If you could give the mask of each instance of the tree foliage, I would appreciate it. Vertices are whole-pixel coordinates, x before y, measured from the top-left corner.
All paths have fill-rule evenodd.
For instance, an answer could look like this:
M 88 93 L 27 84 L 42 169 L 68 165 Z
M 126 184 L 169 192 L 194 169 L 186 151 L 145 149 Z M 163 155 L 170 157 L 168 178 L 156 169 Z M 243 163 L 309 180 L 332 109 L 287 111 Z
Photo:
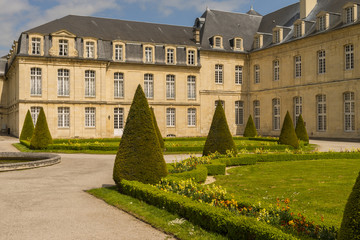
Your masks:
M 253 119 L 251 115 L 250 114 L 244 131 L 244 132 L 243 136 L 246 137 L 255 137 L 257 136 L 257 132 Z
M 33 149 L 46 149 L 49 144 L 52 144 L 52 137 L 50 132 L 48 126 L 45 114 L 43 108 L 41 108 L 32 137 L 30 143 L 30 147 Z
M 32 137 L 34 131 L 34 127 L 32 118 L 29 110 L 28 110 L 24 121 L 22 130 L 20 136 L 20 140 L 30 140 Z
M 224 110 L 221 103 L 218 103 L 212 121 L 211 125 L 205 144 L 203 151 L 203 155 L 208 155 L 211 153 L 218 152 L 222 154 L 225 154 L 227 150 L 236 151 L 236 147 L 229 129 L 226 118 Z
M 281 131 L 280 137 L 279 138 L 279 142 L 280 144 L 284 144 L 292 146 L 297 149 L 298 147 L 299 149 L 299 142 L 297 137 L 295 131 L 292 120 L 288 111 L 287 111 L 283 124 Z
M 159 129 L 155 115 L 154 110 L 151 106 L 150 108 L 153 122 L 157 137 L 158 137 L 158 139 L 161 149 L 164 150 L 164 141 L 162 137 L 161 133 Z
M 307 143 L 309 142 L 309 136 L 308 136 L 306 128 L 301 114 L 300 115 L 297 122 L 295 130 L 297 136 L 299 140 L 301 140 Z
M 167 176 L 167 170 L 166 165 L 154 126 L 148 102 L 140 85 L 139 85 L 135 93 L 134 97 L 127 119 L 124 131 L 115 160 L 113 172 L 113 178 L 115 183 L 119 185 L 122 179 L 139 181 L 145 183 L 149 183 L 154 184 L 159 182 L 161 178 Z

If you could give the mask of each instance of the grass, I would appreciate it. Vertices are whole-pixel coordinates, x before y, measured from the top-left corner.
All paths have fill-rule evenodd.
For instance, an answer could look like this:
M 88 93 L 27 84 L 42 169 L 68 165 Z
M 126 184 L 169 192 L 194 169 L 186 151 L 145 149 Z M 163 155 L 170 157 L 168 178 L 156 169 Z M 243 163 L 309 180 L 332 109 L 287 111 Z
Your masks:
M 271 205 L 276 206 L 276 199 L 284 200 L 286 198 L 290 199 L 290 207 L 294 213 L 301 213 L 318 224 L 321 224 L 321 216 L 324 217 L 324 224 L 339 227 L 341 223 L 343 211 L 348 197 L 354 184 L 360 169 L 360 160 L 346 159 L 339 159 L 335 160 L 298 161 L 290 162 L 282 162 L 260 163 L 253 165 L 234 168 L 227 170 L 230 175 L 222 176 L 216 176 L 216 185 L 220 185 L 226 188 L 228 192 L 234 194 L 235 199 L 256 204 L 261 201 L 262 206 Z
M 192 239 L 196 240 L 205 239 L 212 239 L 225 240 L 226 238 L 215 233 L 208 232 L 186 220 L 182 219 L 177 215 L 172 214 L 163 209 L 158 208 L 147 204 L 137 199 L 121 194 L 113 187 L 109 188 L 102 188 L 89 190 L 87 192 L 113 206 L 125 211 L 158 229 L 164 232 L 172 235 L 179 239 L 189 240 Z

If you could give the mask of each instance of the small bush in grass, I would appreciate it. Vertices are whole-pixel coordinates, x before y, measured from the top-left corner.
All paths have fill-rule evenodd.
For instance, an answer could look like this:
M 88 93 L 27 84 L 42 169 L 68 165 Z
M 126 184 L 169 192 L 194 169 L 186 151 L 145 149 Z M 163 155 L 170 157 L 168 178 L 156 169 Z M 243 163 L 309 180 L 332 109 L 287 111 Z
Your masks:
M 345 208 L 341 225 L 339 232 L 338 237 L 339 240 L 357 239 L 360 239 L 360 174 L 359 174 L 351 192 L 347 202 Z
M 150 108 L 153 122 L 157 137 L 158 137 L 159 143 L 162 150 L 164 150 L 164 141 L 162 137 L 161 133 L 159 129 L 155 115 L 154 110 L 151 106 Z
M 243 136 L 246 137 L 255 137 L 257 136 L 257 132 L 253 119 L 251 115 L 250 114 L 244 131 L 244 132 Z
M 203 155 L 208 155 L 211 153 L 218 152 L 225 155 L 227 150 L 231 150 L 236 151 L 236 147 L 228 126 L 224 110 L 222 104 L 218 103 L 213 118 L 211 126 L 205 144 L 203 151 Z
M 124 131 L 115 160 L 113 172 L 113 178 L 116 184 L 120 184 L 122 179 L 139 181 L 145 183 L 149 183 L 154 184 L 159 182 L 161 178 L 167 176 L 167 170 L 166 165 L 154 126 L 152 119 L 151 112 L 145 95 L 140 85 L 139 85 L 135 93 L 133 101 L 129 111 Z
M 300 115 L 297 122 L 295 130 L 297 136 L 299 140 L 301 140 L 307 143 L 309 143 L 309 139 L 305 125 L 301 113 Z
M 34 127 L 31 115 L 29 110 L 28 110 L 25 118 L 21 134 L 20 135 L 20 140 L 30 140 L 32 136 L 34 131 Z
M 296 149 L 299 148 L 299 142 L 297 137 L 295 131 L 289 112 L 287 110 L 287 113 L 285 117 L 281 131 L 280 137 L 279 138 L 279 142 L 280 144 L 284 144 L 292 146 Z
M 33 149 L 46 149 L 49 144 L 52 144 L 52 137 L 50 132 L 48 126 L 45 114 L 43 108 L 41 108 L 32 137 L 30 143 L 30 147 Z

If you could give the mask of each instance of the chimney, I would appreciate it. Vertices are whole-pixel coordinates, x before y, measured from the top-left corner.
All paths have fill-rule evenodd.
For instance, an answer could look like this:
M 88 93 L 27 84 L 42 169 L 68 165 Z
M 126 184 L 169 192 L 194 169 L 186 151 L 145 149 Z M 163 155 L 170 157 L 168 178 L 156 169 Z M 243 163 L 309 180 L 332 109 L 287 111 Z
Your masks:
M 193 37 L 195 41 L 196 44 L 199 44 L 200 42 L 200 29 L 196 28 L 193 28 Z
M 300 0 L 300 19 L 306 18 L 313 9 L 317 3 L 317 0 Z

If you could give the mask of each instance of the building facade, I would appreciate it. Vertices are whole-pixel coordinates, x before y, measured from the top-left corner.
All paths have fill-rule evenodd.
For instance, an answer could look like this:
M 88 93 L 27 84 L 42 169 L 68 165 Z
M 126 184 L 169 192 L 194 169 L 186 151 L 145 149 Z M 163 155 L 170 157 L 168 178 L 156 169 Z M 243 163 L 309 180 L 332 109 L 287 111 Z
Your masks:
M 293 116 L 294 124 L 301 113 L 310 137 L 325 138 L 360 138 L 360 106 L 357 96 L 360 90 L 360 58 L 358 53 L 360 46 L 359 1 L 350 2 L 335 0 L 301 0 L 300 2 L 283 8 L 267 15 L 262 16 L 252 9 L 245 14 L 225 12 L 207 9 L 202 16 L 196 19 L 193 27 L 184 27 L 89 17 L 67 16 L 24 32 L 14 44 L 7 58 L 0 60 L 0 124 L 4 130 L 10 128 L 11 134 L 19 136 L 26 113 L 29 109 L 35 123 L 41 107 L 44 108 L 52 136 L 57 138 L 121 137 L 136 86 L 141 83 L 150 105 L 154 110 L 162 136 L 205 136 L 208 132 L 216 104 L 223 104 L 231 132 L 235 135 L 242 135 L 248 116 L 252 115 L 258 131 L 262 135 L 278 136 L 287 110 Z

